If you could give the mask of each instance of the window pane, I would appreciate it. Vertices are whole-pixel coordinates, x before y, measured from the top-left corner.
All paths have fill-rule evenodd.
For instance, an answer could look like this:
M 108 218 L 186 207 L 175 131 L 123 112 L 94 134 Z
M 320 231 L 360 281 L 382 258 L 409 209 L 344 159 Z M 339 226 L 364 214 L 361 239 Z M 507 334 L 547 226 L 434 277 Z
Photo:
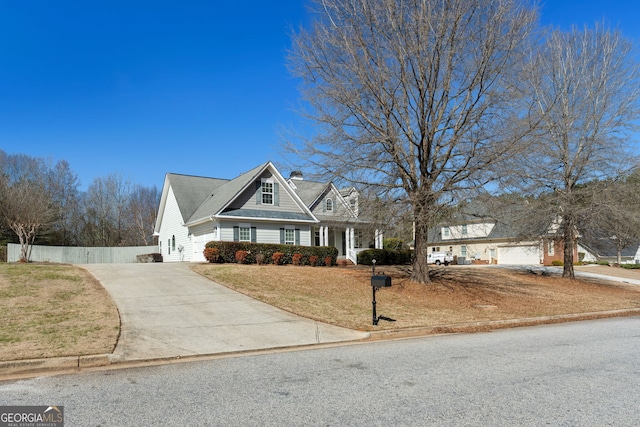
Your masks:
M 295 243 L 295 231 L 292 229 L 285 229 L 285 244 L 290 245 L 294 245 Z
M 240 227 L 239 230 L 239 240 L 242 241 L 250 241 L 251 236 L 250 235 L 250 228 L 248 227 Z
M 273 183 L 271 182 L 262 182 L 262 204 L 273 204 Z

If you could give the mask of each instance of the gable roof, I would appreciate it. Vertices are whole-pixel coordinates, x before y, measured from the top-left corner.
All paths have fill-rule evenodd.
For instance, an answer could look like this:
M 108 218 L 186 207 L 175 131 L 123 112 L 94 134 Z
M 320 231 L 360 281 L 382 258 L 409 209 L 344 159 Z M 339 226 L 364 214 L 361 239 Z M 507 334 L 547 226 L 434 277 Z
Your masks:
M 219 213 L 247 187 L 256 180 L 259 175 L 264 171 L 269 163 L 265 163 L 251 170 L 240 175 L 234 179 L 229 181 L 224 185 L 214 189 L 191 216 L 187 223 L 194 223 Z
M 299 180 L 294 181 L 295 191 L 304 203 L 311 209 L 322 196 L 326 191 L 330 184 L 324 183 L 311 181 Z
M 428 243 L 455 243 L 476 241 L 497 240 L 512 239 L 516 238 L 516 234 L 510 226 L 504 222 L 492 220 L 486 220 L 483 222 L 494 223 L 493 227 L 487 236 L 451 238 L 443 239 L 442 232 L 443 226 L 454 225 L 452 224 L 440 225 L 440 226 L 429 228 L 428 233 Z
M 171 188 L 179 208 L 183 223 L 186 223 L 207 196 L 212 190 L 225 184 L 229 180 L 170 173 L 166 173 L 158 214 L 156 219 L 155 232 L 159 231 L 165 208 L 170 187 Z
M 246 172 L 231 180 L 200 177 L 170 173 L 166 175 L 160 207 L 156 224 L 156 231 L 159 230 L 169 189 L 172 188 L 184 225 L 195 225 L 205 221 L 209 221 L 212 217 L 270 219 L 290 220 L 308 222 L 319 222 L 308 206 L 290 186 L 271 162 L 267 162 Z M 298 212 L 274 212 L 266 210 L 238 209 L 228 210 L 229 206 L 246 190 L 250 188 L 260 177 L 265 171 L 269 171 L 274 178 L 287 193 L 299 208 Z
M 171 174 L 167 175 L 185 223 L 194 214 L 211 192 L 224 187 L 229 180 L 221 179 Z

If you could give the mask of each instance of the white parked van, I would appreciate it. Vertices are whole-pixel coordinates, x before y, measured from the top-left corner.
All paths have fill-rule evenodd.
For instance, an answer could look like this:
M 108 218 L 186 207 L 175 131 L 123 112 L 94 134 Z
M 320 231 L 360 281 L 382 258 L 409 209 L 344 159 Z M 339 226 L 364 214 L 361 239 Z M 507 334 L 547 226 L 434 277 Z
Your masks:
M 430 264 L 434 264 L 439 265 L 443 264 L 446 266 L 450 264 L 453 260 L 453 256 L 451 252 L 429 252 L 427 258 L 427 262 Z

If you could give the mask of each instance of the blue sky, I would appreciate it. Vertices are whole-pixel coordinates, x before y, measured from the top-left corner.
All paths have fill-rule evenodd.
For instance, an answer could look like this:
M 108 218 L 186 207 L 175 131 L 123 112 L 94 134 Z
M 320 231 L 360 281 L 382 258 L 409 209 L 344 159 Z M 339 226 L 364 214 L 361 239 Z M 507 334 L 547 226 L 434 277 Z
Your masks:
M 0 148 L 10 154 L 22 153 L 55 161 L 67 160 L 80 179 L 83 190 L 96 178 L 116 173 L 136 184 L 161 187 L 166 172 L 230 178 L 267 160 L 280 161 L 279 144 L 281 127 L 296 126 L 297 117 L 292 109 L 298 101 L 297 83 L 286 70 L 285 57 L 289 44 L 289 30 L 308 20 L 305 0 L 185 1 L 140 1 L 0 0 Z M 548 0 L 543 3 L 542 23 L 562 26 L 590 24 L 604 18 L 630 38 L 640 41 L 640 2 L 636 0 Z

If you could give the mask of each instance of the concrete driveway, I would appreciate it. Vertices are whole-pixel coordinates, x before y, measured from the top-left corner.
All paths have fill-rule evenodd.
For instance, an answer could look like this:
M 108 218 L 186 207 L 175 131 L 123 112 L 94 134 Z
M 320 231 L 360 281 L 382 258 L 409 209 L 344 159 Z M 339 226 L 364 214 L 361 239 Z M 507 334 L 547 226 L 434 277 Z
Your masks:
M 116 303 L 121 315 L 121 335 L 112 357 L 115 361 L 142 360 L 233 352 L 355 340 L 366 338 L 370 334 L 333 326 L 296 316 L 238 293 L 213 282 L 193 272 L 186 263 L 151 263 L 147 264 L 93 264 L 81 265 L 101 282 Z

